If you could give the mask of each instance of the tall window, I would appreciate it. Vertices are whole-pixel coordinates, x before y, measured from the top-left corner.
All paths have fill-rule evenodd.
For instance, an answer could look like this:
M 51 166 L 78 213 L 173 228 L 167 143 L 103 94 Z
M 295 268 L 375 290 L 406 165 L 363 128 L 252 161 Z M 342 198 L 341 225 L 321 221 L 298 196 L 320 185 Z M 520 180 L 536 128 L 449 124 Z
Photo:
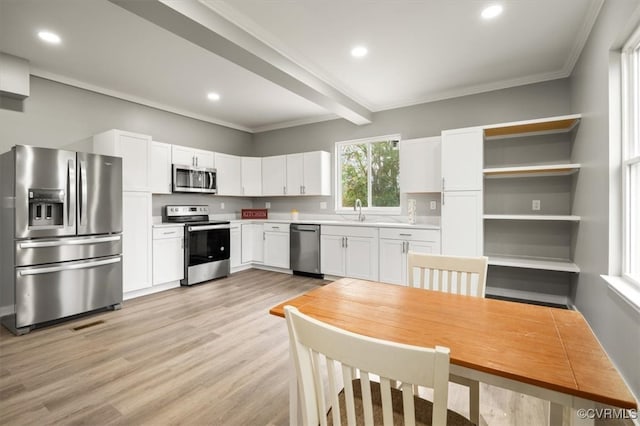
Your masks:
M 622 57 L 623 107 L 623 140 L 622 155 L 623 213 L 623 275 L 640 286 L 640 28 L 638 28 L 623 49 Z
M 336 210 L 342 210 L 353 209 L 357 198 L 361 200 L 363 209 L 381 211 L 379 212 L 399 213 L 400 201 L 399 172 L 399 135 L 388 136 L 340 142 L 336 142 L 336 181 L 337 185 L 336 198 Z

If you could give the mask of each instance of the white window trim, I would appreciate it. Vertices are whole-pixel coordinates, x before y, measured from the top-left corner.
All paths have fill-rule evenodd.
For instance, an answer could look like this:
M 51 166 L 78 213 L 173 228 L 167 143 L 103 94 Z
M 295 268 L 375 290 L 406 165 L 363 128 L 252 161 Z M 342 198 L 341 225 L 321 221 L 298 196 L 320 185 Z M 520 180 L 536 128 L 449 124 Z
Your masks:
M 630 96 L 633 90 L 637 94 L 640 90 L 640 83 L 637 70 L 640 69 L 640 27 L 638 27 L 625 44 L 621 53 L 621 89 L 622 123 L 621 142 L 622 146 L 621 153 L 621 173 L 622 215 L 623 221 L 622 225 L 621 252 L 621 276 L 601 275 L 609 287 L 613 291 L 640 314 L 640 282 L 630 276 L 627 272 L 632 261 L 629 250 L 630 226 L 628 183 L 630 165 L 640 163 L 640 152 L 636 152 L 634 157 L 630 157 L 629 151 L 633 138 L 640 136 L 640 120 L 631 121 L 629 117 L 640 117 L 640 96 Z
M 400 134 L 385 135 L 335 142 L 334 151 L 334 166 L 335 174 L 334 178 L 335 188 L 335 198 L 334 202 L 336 214 L 351 216 L 358 215 L 358 211 L 353 208 L 347 207 L 337 207 L 341 205 L 342 193 L 341 176 L 340 147 L 346 145 L 365 143 L 388 140 L 402 140 Z M 401 206 L 396 207 L 363 207 L 362 211 L 368 214 L 381 216 L 386 215 L 394 215 L 396 216 L 401 214 Z M 368 183 L 368 193 L 371 193 L 371 180 Z

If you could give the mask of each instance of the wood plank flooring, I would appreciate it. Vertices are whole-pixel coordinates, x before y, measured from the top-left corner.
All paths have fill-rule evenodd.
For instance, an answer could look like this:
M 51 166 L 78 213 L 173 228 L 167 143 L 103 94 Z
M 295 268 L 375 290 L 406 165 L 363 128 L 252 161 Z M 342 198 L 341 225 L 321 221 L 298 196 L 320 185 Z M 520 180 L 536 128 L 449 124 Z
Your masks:
M 164 424 L 218 425 L 288 425 L 288 340 L 284 320 L 268 315 L 268 308 L 324 283 L 320 280 L 258 270 L 247 270 L 227 278 L 188 288 L 179 288 L 125 302 L 122 310 L 102 313 L 34 331 L 24 336 L 16 337 L 3 328 L 0 332 L 0 425 L 86 424 L 97 425 Z M 481 425 L 544 425 L 549 405 L 537 399 L 482 385 L 481 390 Z M 449 407 L 468 416 L 468 398 L 465 388 L 452 384 Z M 73 328 L 97 322 L 103 322 L 78 330 Z

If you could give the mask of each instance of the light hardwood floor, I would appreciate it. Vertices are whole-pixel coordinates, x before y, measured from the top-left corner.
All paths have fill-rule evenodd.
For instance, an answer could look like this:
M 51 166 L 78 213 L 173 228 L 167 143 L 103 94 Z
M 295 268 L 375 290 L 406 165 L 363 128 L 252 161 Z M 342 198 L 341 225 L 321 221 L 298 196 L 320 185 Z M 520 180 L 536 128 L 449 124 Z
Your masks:
M 268 315 L 268 309 L 282 301 L 322 284 L 320 280 L 250 269 L 227 278 L 188 288 L 180 288 L 127 301 L 122 310 L 102 313 L 34 331 L 25 336 L 15 337 L 3 328 L 0 332 L 0 425 L 84 424 L 99 425 L 136 424 L 163 425 L 167 424 L 220 425 L 288 425 L 288 345 L 284 320 Z M 481 384 L 481 425 L 544 425 L 549 406 L 542 401 Z M 468 398 L 464 388 L 451 384 L 449 407 L 468 416 Z M 77 330 L 73 328 L 98 322 L 102 323 Z

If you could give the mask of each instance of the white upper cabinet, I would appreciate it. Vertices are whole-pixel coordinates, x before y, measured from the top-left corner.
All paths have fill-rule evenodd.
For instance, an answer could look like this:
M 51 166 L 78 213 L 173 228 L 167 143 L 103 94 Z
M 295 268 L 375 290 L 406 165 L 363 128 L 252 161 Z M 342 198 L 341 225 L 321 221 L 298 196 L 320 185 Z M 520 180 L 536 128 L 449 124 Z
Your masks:
M 296 154 L 290 154 L 286 156 L 286 191 L 287 195 L 303 195 L 304 177 L 304 154 L 300 153 Z
M 241 171 L 242 191 L 242 195 L 247 196 L 262 196 L 262 159 L 259 157 L 241 157 Z
M 146 192 L 150 191 L 150 163 L 151 136 L 118 130 L 109 130 L 109 131 L 93 136 L 93 145 L 88 151 L 98 154 L 116 156 L 122 157 L 123 181 L 123 191 L 141 191 Z
M 404 140 L 400 141 L 400 188 L 402 193 L 419 193 L 440 192 L 442 187 L 441 178 L 441 138 L 439 137 L 433 137 Z
M 151 148 L 150 176 L 151 188 L 151 192 L 155 194 L 168 194 L 172 193 L 171 180 L 171 173 L 172 149 L 170 144 L 155 141 L 151 141 Z
M 331 195 L 330 184 L 330 153 L 323 151 L 308 152 L 295 154 L 290 154 L 286 156 L 286 195 Z
M 314 151 L 303 153 L 303 195 L 320 195 L 327 196 L 331 195 L 331 166 L 330 162 L 331 156 L 329 152 L 321 151 Z
M 262 157 L 262 192 L 264 196 L 271 196 L 286 195 L 286 169 L 287 159 L 285 155 L 279 156 Z
M 217 192 L 218 195 L 224 195 L 235 196 L 242 195 L 241 157 L 226 154 L 216 153 L 215 156 Z
M 450 191 L 482 190 L 483 178 L 483 133 L 481 128 L 467 128 L 465 129 L 447 130 L 442 132 L 441 156 L 442 178 L 442 191 Z
M 198 167 L 214 168 L 214 152 L 188 147 L 176 145 L 172 145 L 172 163 L 175 164 Z

